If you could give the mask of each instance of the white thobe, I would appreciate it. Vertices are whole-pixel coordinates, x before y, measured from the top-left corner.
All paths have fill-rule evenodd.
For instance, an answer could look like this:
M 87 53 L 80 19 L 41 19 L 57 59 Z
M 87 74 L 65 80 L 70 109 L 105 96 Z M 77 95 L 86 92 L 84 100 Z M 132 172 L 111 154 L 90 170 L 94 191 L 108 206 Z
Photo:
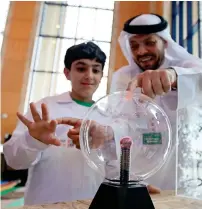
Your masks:
M 194 110 L 201 112 L 202 98 L 202 60 L 199 64 L 198 59 L 196 63 L 188 60 L 183 62 L 174 60 L 170 61 L 165 60 L 161 67 L 158 69 L 165 69 L 170 67 L 174 68 L 177 74 L 177 91 L 171 91 L 163 96 L 157 96 L 154 101 L 165 111 L 169 118 L 172 126 L 172 150 L 170 155 L 166 162 L 161 169 L 150 178 L 146 179 L 147 183 L 152 184 L 162 189 L 175 189 L 176 183 L 176 149 L 177 141 L 176 135 L 179 130 L 181 130 L 176 128 L 177 122 L 181 117 L 186 118 L 186 124 L 191 124 L 195 121 L 201 121 L 200 123 L 202 124 L 202 118 L 197 115 L 198 114 L 193 114 Z M 124 66 L 113 73 L 111 87 L 110 92 L 125 91 L 129 83 L 133 78 L 141 72 L 139 68 L 135 69 L 134 67 L 130 66 Z M 181 151 L 178 157 L 181 161 L 186 161 L 186 159 L 182 157 L 183 151 Z M 181 136 L 181 131 L 177 134 L 179 134 L 179 139 L 178 143 L 183 144 Z M 141 166 L 147 166 L 146 164 Z M 182 122 L 185 124 L 185 121 Z

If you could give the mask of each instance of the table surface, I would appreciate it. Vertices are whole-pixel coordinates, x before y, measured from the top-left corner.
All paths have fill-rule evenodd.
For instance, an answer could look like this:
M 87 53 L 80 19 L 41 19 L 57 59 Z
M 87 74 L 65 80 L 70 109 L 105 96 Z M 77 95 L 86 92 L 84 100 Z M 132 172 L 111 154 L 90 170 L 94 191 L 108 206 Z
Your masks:
M 174 196 L 174 192 L 170 191 L 165 191 L 160 194 L 155 195 L 151 195 L 155 208 L 156 209 L 202 209 L 202 200 L 196 200 L 182 197 Z M 91 202 L 90 200 L 82 200 L 78 201 L 62 203 L 49 204 L 41 205 L 25 206 L 18 208 L 14 208 L 17 209 L 88 209 Z

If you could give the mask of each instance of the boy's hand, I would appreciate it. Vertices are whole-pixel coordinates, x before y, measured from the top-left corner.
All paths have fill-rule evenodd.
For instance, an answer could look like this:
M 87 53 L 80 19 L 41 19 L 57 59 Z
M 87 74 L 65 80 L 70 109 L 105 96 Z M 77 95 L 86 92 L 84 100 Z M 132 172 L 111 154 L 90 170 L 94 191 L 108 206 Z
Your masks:
M 113 139 L 113 131 L 111 127 L 107 126 L 100 125 L 100 124 L 94 121 L 88 121 L 86 122 L 91 124 L 90 125 L 89 134 L 92 139 L 90 143 L 91 148 L 95 149 L 102 145 L 106 140 L 110 140 Z M 67 134 L 70 139 L 72 139 L 73 142 L 76 146 L 76 148 L 80 149 L 79 137 L 80 133 L 80 129 L 82 121 L 81 119 L 71 118 L 58 118 L 57 120 L 56 118 L 57 124 L 64 124 L 68 125 L 73 126 L 73 128 L 69 130 L 68 134 Z
M 41 141 L 43 143 L 48 145 L 51 144 L 56 146 L 60 146 L 60 140 L 57 139 L 55 135 L 56 125 L 57 127 L 57 121 L 53 120 L 50 120 L 47 106 L 44 104 L 41 105 L 42 115 L 42 117 L 41 118 L 38 112 L 34 103 L 30 103 L 30 108 L 33 119 L 33 122 L 29 120 L 21 114 L 19 113 L 17 113 L 17 115 L 19 119 L 23 124 L 27 126 L 28 130 L 30 135 L 37 140 Z

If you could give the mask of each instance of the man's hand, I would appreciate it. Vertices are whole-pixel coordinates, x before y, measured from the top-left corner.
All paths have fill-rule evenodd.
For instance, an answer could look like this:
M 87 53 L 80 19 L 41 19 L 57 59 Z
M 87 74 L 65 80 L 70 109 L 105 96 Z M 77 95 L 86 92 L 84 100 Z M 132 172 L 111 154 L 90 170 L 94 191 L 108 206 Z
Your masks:
M 57 139 L 55 135 L 56 125 L 57 125 L 57 121 L 53 120 L 50 120 L 47 106 L 44 104 L 41 105 L 42 115 L 42 117 L 41 118 L 38 112 L 34 103 L 31 103 L 30 106 L 31 113 L 34 121 L 33 122 L 29 120 L 21 114 L 19 113 L 17 113 L 17 115 L 19 119 L 23 124 L 27 126 L 28 130 L 30 135 L 37 140 L 38 140 L 45 144 L 49 145 L 49 144 L 57 146 L 60 146 L 60 140 Z
M 147 185 L 148 192 L 151 194 L 160 194 L 161 191 L 159 191 L 161 190 L 157 188 L 152 185 Z
M 93 149 L 95 149 L 99 147 L 104 144 L 104 142 L 108 140 L 112 140 L 113 138 L 114 137 L 112 128 L 108 126 L 103 126 L 96 122 L 91 120 L 92 121 L 86 121 L 90 126 L 89 130 L 89 134 L 91 138 L 90 147 Z M 80 149 L 79 137 L 80 133 L 80 129 L 82 121 L 81 119 L 71 118 L 58 118 L 57 120 L 56 118 L 57 124 L 65 124 L 71 126 L 73 126 L 73 128 L 69 129 L 69 130 L 67 134 L 70 139 L 72 139 L 74 145 L 75 143 L 76 147 L 76 148 Z
M 142 88 L 142 93 L 152 98 L 155 98 L 156 95 L 162 95 L 170 91 L 171 87 L 176 87 L 177 79 L 177 75 L 174 69 L 160 69 L 158 70 L 148 70 L 136 76 L 129 84 L 127 90 L 132 92 L 138 87 Z

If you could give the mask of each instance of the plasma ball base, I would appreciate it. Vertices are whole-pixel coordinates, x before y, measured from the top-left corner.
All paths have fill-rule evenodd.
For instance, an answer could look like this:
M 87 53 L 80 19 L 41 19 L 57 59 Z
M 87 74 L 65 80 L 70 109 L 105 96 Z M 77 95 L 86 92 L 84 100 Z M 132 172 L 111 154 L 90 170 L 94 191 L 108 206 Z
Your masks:
M 155 209 L 155 208 L 152 201 L 146 186 L 145 185 L 137 184 L 126 184 L 124 185 L 105 182 L 101 184 L 89 208 L 90 209 Z

